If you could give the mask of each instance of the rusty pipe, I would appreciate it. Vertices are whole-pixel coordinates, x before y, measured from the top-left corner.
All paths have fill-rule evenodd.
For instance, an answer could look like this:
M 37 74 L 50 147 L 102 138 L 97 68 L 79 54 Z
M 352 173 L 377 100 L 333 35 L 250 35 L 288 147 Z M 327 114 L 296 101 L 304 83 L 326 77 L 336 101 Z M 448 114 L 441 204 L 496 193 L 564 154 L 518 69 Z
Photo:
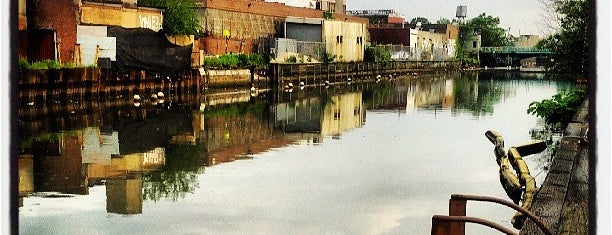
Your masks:
M 466 222 L 480 224 L 495 229 L 508 235 L 519 235 L 512 230 L 501 225 L 490 221 L 479 218 L 463 216 L 452 216 L 434 215 L 432 218 L 432 228 L 431 235 L 454 234 L 459 234 L 458 232 L 451 229 L 445 228 L 439 228 L 445 226 L 444 222 Z
M 546 226 L 543 222 L 539 220 L 539 218 L 529 211 L 524 208 L 513 203 L 509 201 L 497 198 L 485 196 L 470 195 L 456 194 L 452 194 L 450 199 L 460 200 L 481 201 L 488 202 L 492 202 L 498 204 L 504 205 L 522 213 L 530 219 L 547 235 L 552 235 L 552 233 Z

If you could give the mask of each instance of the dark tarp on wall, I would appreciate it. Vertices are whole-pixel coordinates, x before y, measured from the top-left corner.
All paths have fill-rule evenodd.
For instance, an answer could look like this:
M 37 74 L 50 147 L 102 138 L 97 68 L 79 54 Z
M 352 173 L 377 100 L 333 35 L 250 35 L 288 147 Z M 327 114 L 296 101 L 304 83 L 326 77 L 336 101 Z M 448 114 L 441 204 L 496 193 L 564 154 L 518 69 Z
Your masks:
M 147 71 L 154 72 L 166 75 L 175 75 L 190 68 L 191 50 L 191 45 L 182 47 L 173 44 L 169 42 L 162 31 L 158 32 L 148 29 L 141 28 L 129 29 L 117 26 L 108 26 L 108 37 L 116 37 L 116 60 L 113 64 L 113 69 L 118 72 L 125 72 L 131 69 L 141 69 Z

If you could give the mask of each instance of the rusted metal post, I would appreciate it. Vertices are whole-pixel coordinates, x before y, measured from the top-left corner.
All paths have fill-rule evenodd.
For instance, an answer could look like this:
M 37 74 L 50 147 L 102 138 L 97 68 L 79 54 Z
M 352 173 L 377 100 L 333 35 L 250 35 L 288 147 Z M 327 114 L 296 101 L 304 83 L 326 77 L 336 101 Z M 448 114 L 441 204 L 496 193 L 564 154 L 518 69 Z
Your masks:
M 460 199 L 474 201 L 492 202 L 498 204 L 504 205 L 513 209 L 521 213 L 531 220 L 542 230 L 544 234 L 548 235 L 552 235 L 552 233 L 540 219 L 532 213 L 526 209 L 509 201 L 497 198 L 485 196 L 468 195 L 456 194 L 452 194 L 450 199 Z
M 441 219 L 436 215 L 435 214 L 432 218 L 432 224 L 431 235 L 446 235 L 450 234 L 450 222 L 446 220 Z
M 466 216 L 466 208 L 467 200 L 466 200 L 462 198 L 451 198 L 449 201 L 449 216 Z M 465 233 L 465 223 L 463 222 L 450 222 L 450 232 L 452 232 L 448 234 L 455 235 L 464 235 Z

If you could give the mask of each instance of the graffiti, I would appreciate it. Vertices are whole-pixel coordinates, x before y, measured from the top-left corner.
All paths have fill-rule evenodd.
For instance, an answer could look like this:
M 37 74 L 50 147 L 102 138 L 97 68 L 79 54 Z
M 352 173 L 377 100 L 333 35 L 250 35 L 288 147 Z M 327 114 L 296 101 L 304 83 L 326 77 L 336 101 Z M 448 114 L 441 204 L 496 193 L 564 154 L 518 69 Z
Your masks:
M 140 25 L 141 28 L 146 28 L 151 29 L 155 31 L 159 31 L 162 27 L 162 23 L 161 16 L 155 15 L 139 15 Z

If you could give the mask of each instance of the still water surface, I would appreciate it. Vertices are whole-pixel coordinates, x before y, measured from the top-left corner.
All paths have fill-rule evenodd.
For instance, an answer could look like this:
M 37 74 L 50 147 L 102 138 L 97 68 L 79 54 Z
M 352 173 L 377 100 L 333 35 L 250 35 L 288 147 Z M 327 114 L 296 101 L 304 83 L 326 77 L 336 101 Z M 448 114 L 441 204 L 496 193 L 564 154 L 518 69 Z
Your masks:
M 20 234 L 430 234 L 432 215 L 448 213 L 448 198 L 455 193 L 492 196 L 507 199 L 500 183 L 492 145 L 484 136 L 485 130 L 497 130 L 504 136 L 507 147 L 531 141 L 530 130 L 541 126 L 541 121 L 525 112 L 530 102 L 547 98 L 571 86 L 567 83 L 520 78 L 518 74 L 464 74 L 435 76 L 417 80 L 407 79 L 301 90 L 262 92 L 250 99 L 247 93 L 199 96 L 191 94 L 172 94 L 163 103 L 148 101 L 136 108 L 130 100 L 111 101 L 43 107 L 24 107 L 20 111 L 21 154 L 19 160 L 19 188 L 23 205 L 18 210 Z M 509 227 L 513 211 L 504 207 L 481 203 L 468 203 L 468 215 L 487 219 Z M 548 156 L 544 153 L 527 157 L 529 168 L 540 184 L 544 179 Z M 467 234 L 497 234 L 492 229 L 468 225 Z

